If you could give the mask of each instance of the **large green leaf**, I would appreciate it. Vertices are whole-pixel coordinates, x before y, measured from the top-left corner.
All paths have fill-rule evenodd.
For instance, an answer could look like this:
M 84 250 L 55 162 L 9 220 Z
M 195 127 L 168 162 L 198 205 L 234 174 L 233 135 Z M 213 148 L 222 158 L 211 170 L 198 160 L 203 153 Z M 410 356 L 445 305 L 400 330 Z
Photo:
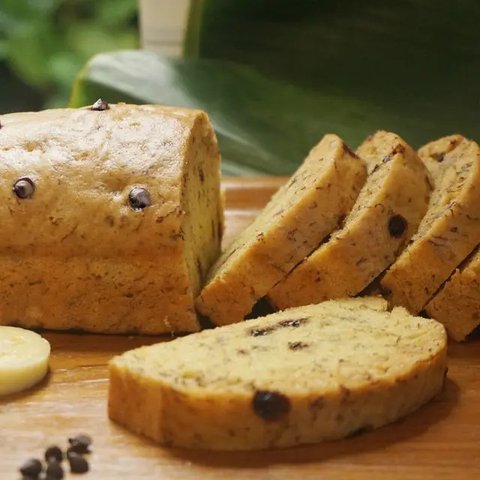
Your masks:
M 396 131 L 415 144 L 449 131 L 448 125 L 439 124 L 420 111 L 415 114 L 400 116 L 397 112 L 331 91 L 314 91 L 262 76 L 252 69 L 221 61 L 167 59 L 152 53 L 139 51 L 125 51 L 95 56 L 77 78 L 71 100 L 72 107 L 91 103 L 99 97 L 112 101 L 127 101 L 141 103 L 154 103 L 201 108 L 208 112 L 214 124 L 219 139 L 223 157 L 224 172 L 230 174 L 286 174 L 293 171 L 311 147 L 327 132 L 337 132 L 355 147 L 368 133 L 380 128 Z
M 338 0 L 201 0 L 202 8 L 192 9 L 190 17 L 190 33 L 187 37 L 186 55 L 202 58 L 224 59 L 255 68 L 259 72 L 319 91 L 334 91 L 341 95 L 356 98 L 397 114 L 401 124 L 411 117 L 418 119 L 418 134 L 411 137 L 422 142 L 428 140 L 423 131 L 424 123 L 436 124 L 433 130 L 437 133 L 460 131 L 472 136 L 478 135 L 478 121 L 480 69 L 480 43 L 478 39 L 478 26 L 480 22 L 480 2 L 476 0 L 396 0 Z

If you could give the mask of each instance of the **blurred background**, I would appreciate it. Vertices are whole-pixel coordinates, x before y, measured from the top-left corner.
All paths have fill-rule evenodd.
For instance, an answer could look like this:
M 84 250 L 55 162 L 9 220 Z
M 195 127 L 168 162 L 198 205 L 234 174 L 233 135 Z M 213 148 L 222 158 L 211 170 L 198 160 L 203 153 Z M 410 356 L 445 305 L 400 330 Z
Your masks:
M 311 147 L 328 131 L 342 135 L 354 148 L 366 135 L 379 128 L 395 131 L 416 147 L 440 135 L 458 132 L 477 138 L 480 101 L 480 43 L 478 39 L 480 3 L 476 0 L 296 0 L 76 0 L 0 0 L 0 113 L 64 106 L 81 106 L 92 102 L 101 96 L 110 101 L 171 104 L 206 109 L 214 123 L 221 146 L 225 174 L 287 174 L 294 170 Z
M 0 112 L 23 110 L 33 110 L 48 107 L 65 106 L 68 102 L 72 83 L 76 75 L 90 57 L 99 52 L 120 49 L 136 48 L 139 44 L 137 0 L 0 0 Z

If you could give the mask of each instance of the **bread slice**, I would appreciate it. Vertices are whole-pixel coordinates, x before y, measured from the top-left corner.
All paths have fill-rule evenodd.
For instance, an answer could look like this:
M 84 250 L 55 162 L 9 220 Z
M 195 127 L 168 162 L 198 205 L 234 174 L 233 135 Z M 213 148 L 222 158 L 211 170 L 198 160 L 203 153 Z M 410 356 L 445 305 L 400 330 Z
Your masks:
M 393 305 L 403 305 L 414 314 L 421 311 L 429 300 L 457 267 L 478 244 L 480 237 L 480 146 L 475 142 L 454 134 L 424 146 L 418 152 L 431 174 L 434 185 L 428 211 L 407 248 L 387 272 L 381 282 L 381 287 L 386 296 Z
M 0 323 L 52 329 L 77 329 L 105 333 L 136 333 L 156 334 L 200 330 L 193 304 L 209 268 L 220 253 L 223 219 L 223 211 L 220 192 L 220 156 L 213 128 L 206 114 L 200 111 L 168 106 L 111 104 L 99 100 L 92 107 L 9 114 L 1 117 L 0 146 Z
M 358 149 L 357 154 L 366 161 L 369 175 L 351 212 L 347 217 L 343 227 L 335 232 L 328 241 L 324 243 L 269 292 L 268 299 L 278 309 L 315 303 L 330 299 L 356 295 L 360 292 L 393 262 L 408 240 L 415 232 L 427 208 L 430 190 L 426 169 L 414 150 L 396 134 L 380 131 L 364 142 Z
M 197 310 L 218 325 L 240 322 L 251 310 L 255 303 L 261 298 L 306 255 L 310 253 L 339 223 L 350 210 L 365 180 L 366 173 L 364 164 L 337 135 L 326 135 L 311 152 L 287 184 L 278 191 L 252 224 L 239 235 L 226 250 L 210 272 L 207 282 L 196 302 Z
M 448 281 L 426 306 L 425 309 L 429 315 L 444 324 L 450 337 L 457 341 L 463 341 L 480 323 L 480 246 L 475 251 L 452 276 Z
M 164 343 L 133 350 L 113 359 L 110 364 L 109 416 L 115 421 L 164 445 L 219 450 L 244 450 L 283 447 L 341 438 L 394 421 L 414 411 L 441 390 L 446 372 L 446 334 L 442 325 L 435 321 L 411 316 L 402 308 L 386 311 L 386 301 L 368 297 L 360 299 L 347 299 L 291 309 L 247 322 L 206 331 Z

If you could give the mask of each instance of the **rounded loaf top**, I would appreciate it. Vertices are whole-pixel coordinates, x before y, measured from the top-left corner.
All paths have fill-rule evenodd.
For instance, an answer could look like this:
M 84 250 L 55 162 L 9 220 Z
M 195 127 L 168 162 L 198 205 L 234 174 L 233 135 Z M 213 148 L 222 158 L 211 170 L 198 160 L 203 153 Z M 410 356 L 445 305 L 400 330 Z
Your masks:
M 41 254 L 55 244 L 57 254 L 76 255 L 93 251 L 99 256 L 109 256 L 125 254 L 141 255 L 145 250 L 154 251 L 158 245 L 174 245 L 182 239 L 183 197 L 186 186 L 185 176 L 187 162 L 194 162 L 200 145 L 212 155 L 212 169 L 218 171 L 219 157 L 215 135 L 205 112 L 175 107 L 148 105 L 106 104 L 106 108 L 55 109 L 38 112 L 6 114 L 1 117 L 0 144 L 0 216 L 3 234 L 0 238 L 0 249 L 10 248 L 21 254 L 26 249 L 31 253 Z M 149 201 L 147 206 L 141 198 L 142 208 L 136 208 L 137 202 L 132 206 L 131 191 L 148 191 Z M 33 186 L 32 192 L 26 190 L 27 184 L 18 185 L 18 180 L 27 178 Z M 113 240 L 122 235 L 123 242 Z

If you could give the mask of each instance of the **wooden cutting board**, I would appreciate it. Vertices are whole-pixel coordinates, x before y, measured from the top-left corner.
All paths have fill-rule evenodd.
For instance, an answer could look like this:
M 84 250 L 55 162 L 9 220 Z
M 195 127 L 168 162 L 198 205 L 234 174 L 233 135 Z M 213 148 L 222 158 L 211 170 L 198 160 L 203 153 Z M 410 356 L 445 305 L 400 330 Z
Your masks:
M 27 457 L 43 455 L 44 448 L 51 444 L 65 445 L 68 437 L 82 432 L 90 434 L 94 440 L 90 473 L 83 476 L 67 476 L 86 480 L 149 479 L 164 480 L 183 479 L 259 479 L 380 480 L 480 479 L 480 335 L 463 345 L 451 344 L 448 380 L 444 392 L 426 407 L 400 422 L 352 439 L 278 451 L 243 453 L 226 453 L 164 449 L 145 439 L 136 436 L 109 421 L 106 411 L 108 381 L 106 364 L 112 356 L 129 349 L 160 341 L 156 338 L 78 334 L 45 333 L 53 348 L 50 375 L 41 385 L 27 393 L 0 400 L 0 480 L 18 479 L 17 468 Z M 285 179 L 279 178 L 259 178 L 255 179 L 225 179 L 224 184 L 227 192 L 226 241 L 249 222 Z

